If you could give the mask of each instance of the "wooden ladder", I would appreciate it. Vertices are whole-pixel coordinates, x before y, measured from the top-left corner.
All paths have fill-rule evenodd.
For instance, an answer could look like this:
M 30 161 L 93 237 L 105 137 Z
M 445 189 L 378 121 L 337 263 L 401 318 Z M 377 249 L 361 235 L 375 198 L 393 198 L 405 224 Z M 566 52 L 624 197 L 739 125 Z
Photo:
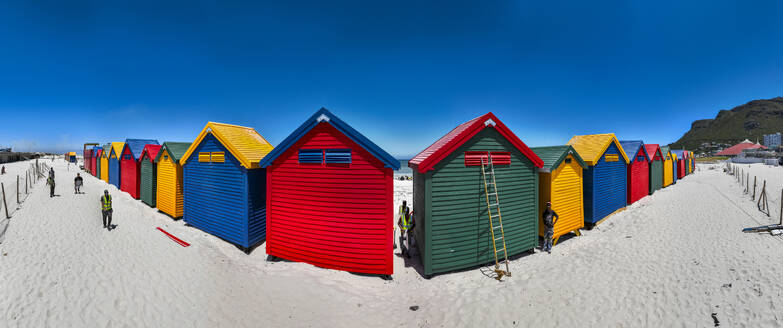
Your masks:
M 496 279 L 501 280 L 503 276 L 511 276 L 508 263 L 508 254 L 505 240 L 500 204 L 499 192 L 496 183 L 494 166 L 492 160 L 490 152 L 487 152 L 487 159 L 481 158 L 482 175 L 490 225 L 490 229 L 495 261 L 495 267 L 494 271 L 497 275 Z M 505 270 L 500 269 L 500 262 L 505 263 Z M 503 252 L 502 260 L 498 256 L 499 252 Z M 498 249 L 498 240 L 502 246 Z M 496 232 L 499 232 L 499 237 L 497 237 Z M 492 190 L 490 193 L 490 185 Z

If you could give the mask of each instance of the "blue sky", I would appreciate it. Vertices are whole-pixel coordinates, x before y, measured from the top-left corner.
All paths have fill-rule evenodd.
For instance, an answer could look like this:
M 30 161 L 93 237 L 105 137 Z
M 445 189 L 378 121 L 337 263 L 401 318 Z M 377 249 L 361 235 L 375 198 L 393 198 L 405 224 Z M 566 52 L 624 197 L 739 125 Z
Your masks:
M 0 116 L 5 124 L 0 131 L 0 145 L 13 145 L 18 150 L 64 151 L 81 149 L 81 143 L 119 141 L 129 138 L 155 138 L 161 141 L 192 141 L 208 120 L 254 127 L 271 142 L 278 143 L 318 108 L 327 107 L 396 157 L 410 157 L 461 122 L 491 110 L 530 146 L 563 144 L 574 134 L 614 132 L 622 139 L 642 139 L 649 143 L 671 143 L 681 136 L 695 119 L 713 118 L 719 109 L 727 109 L 754 99 L 783 96 L 783 28 L 779 15 L 783 8 L 780 1 L 485 1 L 282 1 L 273 3 L 220 1 L 154 2 L 69 1 L 0 3 Z

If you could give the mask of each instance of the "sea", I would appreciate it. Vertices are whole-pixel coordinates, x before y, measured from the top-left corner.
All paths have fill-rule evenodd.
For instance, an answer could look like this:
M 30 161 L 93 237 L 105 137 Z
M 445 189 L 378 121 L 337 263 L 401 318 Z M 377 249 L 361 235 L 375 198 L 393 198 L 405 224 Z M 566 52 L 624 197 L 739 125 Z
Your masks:
M 413 172 L 411 168 L 409 167 L 408 166 L 408 159 L 398 159 L 400 163 L 400 169 L 396 171 L 394 171 L 395 176 L 407 176 L 411 177 L 413 176 Z

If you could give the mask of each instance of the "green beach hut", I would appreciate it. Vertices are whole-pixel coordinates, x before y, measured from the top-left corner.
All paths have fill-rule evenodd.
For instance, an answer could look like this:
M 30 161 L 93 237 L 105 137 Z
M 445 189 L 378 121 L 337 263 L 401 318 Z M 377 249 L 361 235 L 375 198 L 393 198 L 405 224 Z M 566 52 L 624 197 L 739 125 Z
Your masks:
M 485 187 L 482 163 L 491 158 L 493 162 L 505 237 L 506 250 L 509 257 L 533 249 L 538 243 L 538 169 L 543 166 L 543 161 L 515 135 L 493 113 L 488 113 L 458 126 L 409 161 L 409 166 L 414 170 L 414 201 L 413 208 L 416 225 L 414 232 L 425 276 L 487 264 L 495 261 L 493 242 L 488 212 L 488 188 L 492 194 L 492 187 Z

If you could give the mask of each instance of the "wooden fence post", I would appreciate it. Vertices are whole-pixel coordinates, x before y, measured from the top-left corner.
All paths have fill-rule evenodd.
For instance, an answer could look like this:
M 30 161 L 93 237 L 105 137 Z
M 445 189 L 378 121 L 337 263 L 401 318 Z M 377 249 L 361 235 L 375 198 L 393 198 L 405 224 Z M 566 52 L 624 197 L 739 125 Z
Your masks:
M 779 225 L 783 225 L 783 190 L 782 188 L 781 195 L 781 206 L 780 217 L 780 221 Z
M 17 201 L 18 205 L 20 203 L 19 198 L 19 176 L 17 175 L 16 192 L 17 197 Z
M 753 196 L 752 200 L 755 200 L 756 192 L 756 185 L 757 185 L 756 181 L 757 177 L 755 175 L 754 178 L 754 183 Z M 783 199 L 782 197 L 782 201 L 783 203 Z
M 2 183 L 0 183 L 0 188 L 2 189 L 3 203 L 5 210 L 5 212 L 7 219 L 10 219 L 10 216 L 8 212 L 8 206 L 7 208 L 6 198 L 4 190 L 4 184 Z

